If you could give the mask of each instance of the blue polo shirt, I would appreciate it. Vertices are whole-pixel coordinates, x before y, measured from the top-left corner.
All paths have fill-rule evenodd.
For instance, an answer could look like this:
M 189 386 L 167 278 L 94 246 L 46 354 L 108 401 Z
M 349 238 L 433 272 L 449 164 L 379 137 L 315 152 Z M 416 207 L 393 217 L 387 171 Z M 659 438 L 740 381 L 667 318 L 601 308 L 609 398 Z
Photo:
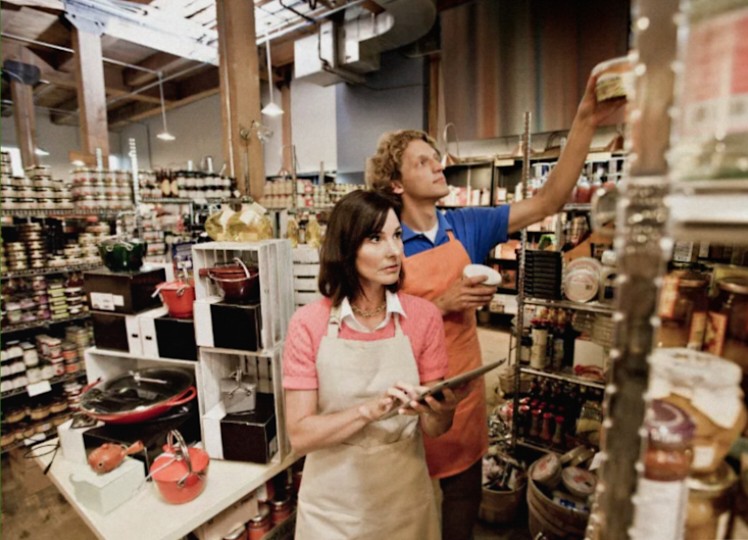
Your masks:
M 448 242 L 447 230 L 452 230 L 456 239 L 460 241 L 468 253 L 472 262 L 479 264 L 483 263 L 493 247 L 500 243 L 506 242 L 508 236 L 509 204 L 496 207 L 466 208 L 436 212 L 439 224 L 436 238 L 433 244 L 426 236 L 419 232 L 415 232 L 406 225 L 402 224 L 405 256 L 411 256 Z

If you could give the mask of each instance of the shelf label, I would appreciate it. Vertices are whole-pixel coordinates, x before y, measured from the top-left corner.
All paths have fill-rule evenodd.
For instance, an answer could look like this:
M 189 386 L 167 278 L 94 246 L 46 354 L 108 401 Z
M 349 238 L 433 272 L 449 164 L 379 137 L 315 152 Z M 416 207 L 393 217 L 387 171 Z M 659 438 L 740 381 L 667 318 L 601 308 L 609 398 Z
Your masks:
M 51 391 L 51 384 L 46 380 L 40 382 L 27 385 L 26 389 L 29 396 L 32 397 Z
M 115 306 L 114 296 L 110 293 L 105 293 L 91 292 L 90 294 L 91 306 L 93 309 L 105 311 L 115 311 Z

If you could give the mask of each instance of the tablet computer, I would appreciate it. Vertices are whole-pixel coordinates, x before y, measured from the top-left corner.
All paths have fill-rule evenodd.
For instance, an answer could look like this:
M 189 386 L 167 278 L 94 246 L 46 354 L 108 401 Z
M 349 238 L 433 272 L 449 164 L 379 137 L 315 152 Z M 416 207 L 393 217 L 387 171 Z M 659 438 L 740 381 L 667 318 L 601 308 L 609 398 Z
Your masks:
M 440 382 L 423 392 L 416 400 L 425 404 L 425 397 L 432 396 L 439 400 L 443 400 L 443 395 L 442 391 L 446 388 L 455 389 L 465 385 L 473 380 L 498 367 L 505 363 L 506 359 L 503 359 L 487 364 L 467 372 L 462 373 Z
M 425 405 L 425 397 L 432 396 L 438 400 L 443 400 L 443 391 L 445 388 L 456 389 L 466 384 L 505 363 L 507 359 L 503 359 L 487 364 L 467 372 L 462 373 L 438 383 L 420 394 L 415 400 Z M 381 420 L 389 418 L 398 414 L 398 409 L 409 406 L 406 404 L 402 404 L 395 407 L 389 412 L 379 419 Z

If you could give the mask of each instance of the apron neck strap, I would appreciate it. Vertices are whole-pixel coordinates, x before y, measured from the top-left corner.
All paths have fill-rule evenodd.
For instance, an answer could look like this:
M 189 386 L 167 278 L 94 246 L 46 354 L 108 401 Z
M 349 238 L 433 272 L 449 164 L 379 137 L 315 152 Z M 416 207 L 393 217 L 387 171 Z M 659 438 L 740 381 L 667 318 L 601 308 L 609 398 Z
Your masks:
M 328 327 L 327 336 L 333 338 L 337 338 L 339 331 L 341 322 L 340 317 L 340 305 L 336 306 L 333 306 L 331 310 L 330 315 L 328 322 Z

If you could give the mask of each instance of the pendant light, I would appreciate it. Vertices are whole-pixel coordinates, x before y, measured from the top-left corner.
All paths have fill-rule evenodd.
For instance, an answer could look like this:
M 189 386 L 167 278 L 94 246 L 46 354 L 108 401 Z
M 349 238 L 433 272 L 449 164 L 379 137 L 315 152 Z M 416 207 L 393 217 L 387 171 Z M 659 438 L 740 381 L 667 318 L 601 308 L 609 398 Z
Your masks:
M 283 109 L 274 102 L 272 66 L 271 59 L 271 50 L 270 41 L 266 39 L 265 47 L 266 45 L 267 59 L 267 70 L 270 102 L 261 110 L 261 113 L 270 117 L 276 117 L 284 114 Z
M 163 141 L 167 141 L 167 142 L 175 140 L 175 136 L 170 133 L 167 128 L 164 98 L 162 80 L 162 76 L 159 71 L 159 85 L 160 99 L 162 118 L 163 126 L 163 130 L 161 133 L 157 134 L 157 138 Z

